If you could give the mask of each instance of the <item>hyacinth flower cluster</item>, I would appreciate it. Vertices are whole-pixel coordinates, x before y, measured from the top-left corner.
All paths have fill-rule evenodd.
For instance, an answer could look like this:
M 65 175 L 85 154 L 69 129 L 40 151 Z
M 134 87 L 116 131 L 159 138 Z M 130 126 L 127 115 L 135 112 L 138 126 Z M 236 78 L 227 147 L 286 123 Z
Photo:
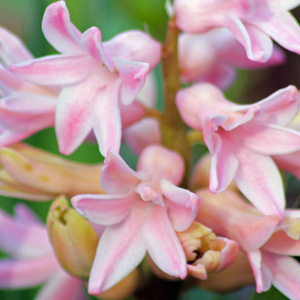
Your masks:
M 42 22 L 42 33 L 57 53 L 38 58 L 34 57 L 19 38 L 4 27 L 0 27 L 0 195 L 35 202 L 52 201 L 45 225 L 24 203 L 16 205 L 14 215 L 0 209 L 0 249 L 7 255 L 0 259 L 0 289 L 19 289 L 42 285 L 35 299 L 88 299 L 92 295 L 99 299 L 125 299 L 131 296 L 151 299 L 147 292 L 147 286 L 153 288 L 153 274 L 163 281 L 181 282 L 181 288 L 193 284 L 222 293 L 248 285 L 254 285 L 257 293 L 265 292 L 273 286 L 290 299 L 300 300 L 300 266 L 294 256 L 300 256 L 300 209 L 287 207 L 283 173 L 288 172 L 300 181 L 300 130 L 299 121 L 300 95 L 297 87 L 291 85 L 275 91 L 262 100 L 249 104 L 247 99 L 237 99 L 240 104 L 227 99 L 224 91 L 235 82 L 238 69 L 252 70 L 265 68 L 284 63 L 286 55 L 282 48 L 300 54 L 300 27 L 289 11 L 300 5 L 300 1 L 242 0 L 189 0 L 176 0 L 165 3 L 169 17 L 166 38 L 163 43 L 155 40 L 147 31 L 131 30 L 125 31 L 106 41 L 102 41 L 102 32 L 95 26 L 82 32 L 73 24 L 65 1 L 54 2 L 46 8 Z M 23 140 L 51 126 L 55 131 L 59 156 L 26 144 Z M 68 156 L 87 141 L 97 143 L 99 164 L 89 165 L 69 160 Z M 162 62 L 163 110 L 156 109 L 157 90 L 153 70 Z M 127 144 L 137 159 L 137 168 L 132 168 L 120 149 L 121 144 Z M 191 157 L 197 142 L 205 146 L 207 154 L 197 153 L 198 161 Z M 272 39 L 282 47 L 274 46 Z

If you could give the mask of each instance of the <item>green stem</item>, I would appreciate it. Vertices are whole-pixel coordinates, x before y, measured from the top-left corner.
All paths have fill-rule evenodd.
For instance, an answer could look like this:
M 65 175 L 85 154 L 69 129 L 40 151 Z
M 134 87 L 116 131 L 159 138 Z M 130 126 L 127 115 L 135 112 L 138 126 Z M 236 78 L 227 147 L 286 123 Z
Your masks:
M 163 145 L 170 149 L 177 151 L 184 159 L 186 167 L 186 171 L 183 179 L 182 186 L 187 187 L 188 186 L 189 172 L 191 156 L 191 146 L 186 135 L 186 127 L 180 116 L 176 106 L 176 95 L 179 89 L 181 88 L 179 76 L 178 55 L 178 40 L 179 30 L 176 25 L 175 17 L 172 17 L 169 21 L 167 35 L 165 44 L 163 45 L 162 54 L 162 61 L 164 85 L 164 111 L 163 116 L 161 119 L 162 141 Z

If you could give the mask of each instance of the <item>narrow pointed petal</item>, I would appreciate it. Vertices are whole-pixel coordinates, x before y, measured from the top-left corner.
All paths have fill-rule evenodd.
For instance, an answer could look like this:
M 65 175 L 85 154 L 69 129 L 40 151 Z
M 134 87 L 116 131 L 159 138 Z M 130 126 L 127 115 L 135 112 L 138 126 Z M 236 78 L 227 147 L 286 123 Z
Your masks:
M 80 195 L 76 196 L 71 199 L 72 204 L 77 211 L 84 217 L 90 220 L 95 223 L 107 226 L 111 225 L 116 224 L 124 220 L 130 212 L 132 207 L 138 199 L 138 197 L 135 193 L 131 193 L 127 195 Z
M 269 155 L 273 155 L 286 154 L 300 150 L 300 132 L 292 129 L 285 128 L 280 126 L 272 125 L 264 125 L 257 123 L 249 124 L 246 126 L 235 129 L 235 134 L 242 136 L 245 136 L 243 143 L 248 149 L 252 150 L 261 154 Z
M 60 270 L 53 275 L 40 290 L 34 300 L 71 300 L 69 299 L 76 300 L 86 300 L 87 298 L 84 292 L 83 281 L 71 276 L 67 274 L 64 271 Z
M 102 236 L 101 236 L 93 266 L 91 272 L 89 282 L 89 294 L 96 295 L 111 287 L 131 272 L 142 260 L 146 253 L 145 245 L 140 230 L 147 214 L 148 213 L 147 204 L 141 203 L 133 207 L 131 214 L 122 222 L 106 228 Z
M 79 46 L 79 40 L 81 36 L 80 32 L 71 22 L 69 13 L 65 3 L 65 1 L 58 1 L 48 6 L 45 11 L 42 23 L 42 29 L 45 36 L 48 41 L 58 52 L 70 54 L 78 54 L 83 52 Z
M 134 30 L 130 30 L 119 34 L 112 39 L 108 41 L 103 43 L 105 50 L 106 55 L 110 57 L 114 57 L 121 60 L 140 62 L 148 63 L 151 70 L 157 65 L 160 59 L 161 51 L 161 47 L 160 43 L 151 38 L 151 36 L 140 31 Z
M 298 300 L 300 293 L 300 267 L 299 262 L 294 259 L 290 257 L 273 254 L 262 250 L 263 259 L 265 264 L 272 274 L 272 284 L 281 292 L 291 300 Z
M 106 156 L 109 149 L 112 149 L 118 152 L 120 147 L 121 139 L 121 120 L 120 113 L 118 105 L 119 89 L 120 83 L 118 80 L 113 80 L 106 86 L 100 90 L 99 89 L 97 95 L 95 98 L 92 105 L 92 117 L 95 135 L 97 139 L 99 146 L 100 153 L 104 156 Z
M 271 288 L 272 279 L 272 275 L 266 266 L 264 265 L 261 251 L 257 250 L 258 251 L 248 252 L 246 253 L 252 269 L 255 278 L 256 284 L 256 291 L 259 293 L 266 291 Z
M 143 172 L 156 174 L 157 179 L 161 178 L 169 181 L 175 185 L 179 184 L 183 176 L 184 170 L 184 164 L 183 160 L 179 154 L 175 151 L 171 151 L 167 149 L 157 145 L 153 145 L 144 149 L 140 156 L 138 163 L 137 170 Z
M 159 206 L 155 205 L 152 209 L 148 218 L 145 222 L 143 226 L 143 232 L 145 239 L 147 249 L 152 259 L 157 266 L 164 272 L 172 276 L 179 277 L 183 279 L 187 276 L 186 259 L 183 249 L 175 232 L 168 218 L 167 213 L 165 209 Z M 165 230 L 160 230 L 163 228 Z
M 79 82 L 83 80 L 95 70 L 95 63 L 92 58 L 86 55 L 76 55 L 72 56 L 68 55 L 53 55 L 14 65 L 10 65 L 10 70 L 15 74 L 25 80 L 32 82 L 36 84 L 45 85 L 54 85 L 61 86 L 73 84 Z
M 285 205 L 285 201 L 282 180 L 275 164 L 270 157 L 264 156 L 244 149 L 238 152 L 237 156 L 240 161 L 235 178 L 235 182 L 241 191 L 252 203 L 255 206 L 263 213 L 267 215 L 273 215 L 282 216 Z
M 168 215 L 173 226 L 175 230 L 179 232 L 187 229 L 191 224 L 194 220 L 198 212 L 200 201 L 199 196 L 185 189 L 177 187 L 171 183 L 166 180 L 162 180 L 160 184 L 163 195 L 168 199 Z
M 284 10 L 284 9 L 269 11 L 269 6 L 264 9 L 262 7 L 259 11 L 258 9 L 255 17 L 251 19 L 251 23 L 255 24 L 279 44 L 285 48 L 296 53 L 300 54 L 300 29 L 299 25 L 293 16 L 289 12 Z
M 35 286 L 40 284 L 47 280 L 59 267 L 59 266 L 54 255 L 52 256 L 39 258 L 37 259 L 31 259 L 16 261 L 18 260 L 0 260 L 0 288 L 22 288 Z
M 254 25 L 250 24 L 244 24 L 239 18 L 234 15 L 231 15 L 226 27 L 231 30 L 238 40 L 244 47 L 247 53 L 248 58 L 253 61 L 266 62 L 271 57 L 273 50 L 273 44 L 270 38 L 262 31 Z
M 91 104 L 96 92 L 94 79 L 89 78 L 88 79 L 79 84 L 67 87 L 63 89 L 59 96 L 56 112 L 55 128 L 59 146 L 60 152 L 66 155 L 71 154 L 83 141 L 91 130 L 92 128 L 92 121 L 91 117 L 92 113 L 92 108 Z
M 13 63 L 17 63 L 28 60 L 31 60 L 33 57 L 29 51 L 18 37 L 6 29 L 2 27 L 0 27 L 0 57 L 3 62 L 8 66 Z
M 147 75 L 149 71 L 149 64 L 145 63 L 128 61 L 114 58 L 113 59 L 115 66 L 119 73 L 120 77 L 122 81 L 120 93 L 120 99 L 123 104 L 127 105 L 131 103 L 135 100 L 142 88 L 145 82 Z
M 100 178 L 102 188 L 108 193 L 112 194 L 116 193 L 121 194 L 127 193 L 134 189 L 138 182 L 142 179 L 137 172 L 133 171 L 120 156 L 114 150 L 110 150 L 107 155 L 104 162 L 104 166 L 101 172 L 101 180 Z

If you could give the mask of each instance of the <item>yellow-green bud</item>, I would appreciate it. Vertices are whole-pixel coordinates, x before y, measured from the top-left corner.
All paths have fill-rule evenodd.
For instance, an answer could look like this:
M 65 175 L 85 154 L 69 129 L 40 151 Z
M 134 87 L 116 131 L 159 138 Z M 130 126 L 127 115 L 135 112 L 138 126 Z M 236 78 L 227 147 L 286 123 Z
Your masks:
M 89 276 L 92 265 L 94 259 L 99 238 L 97 233 L 93 227 L 81 216 L 72 208 L 71 209 L 65 196 L 59 196 L 52 204 L 47 219 L 47 225 L 49 237 L 57 258 L 63 268 L 72 275 L 86 280 Z

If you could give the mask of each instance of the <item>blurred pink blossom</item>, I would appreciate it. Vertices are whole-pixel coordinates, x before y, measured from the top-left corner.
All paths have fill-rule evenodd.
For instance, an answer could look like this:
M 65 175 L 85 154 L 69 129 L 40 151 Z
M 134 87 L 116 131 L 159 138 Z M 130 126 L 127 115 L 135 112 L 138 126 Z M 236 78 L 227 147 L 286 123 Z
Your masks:
M 262 212 L 267 215 L 282 215 L 285 207 L 285 201 L 282 182 L 280 174 L 270 155 L 293 153 L 300 149 L 300 133 L 294 130 L 285 127 L 296 115 L 299 109 L 300 99 L 297 89 L 292 86 L 279 90 L 265 99 L 250 105 L 237 105 L 226 100 L 220 90 L 211 84 L 197 84 L 192 87 L 180 90 L 177 95 L 177 106 L 184 121 L 194 129 L 203 130 L 204 140 L 212 156 L 210 172 L 210 190 L 214 193 L 222 192 L 226 189 L 233 179 L 243 194 Z
M 105 195 L 79 195 L 72 198 L 72 204 L 83 216 L 95 223 L 107 226 L 100 240 L 89 280 L 89 293 L 96 294 L 112 286 L 128 274 L 141 262 L 147 251 L 156 265 L 164 272 L 175 277 L 185 278 L 187 274 L 186 257 L 175 231 L 184 231 L 190 226 L 197 213 L 199 205 L 199 197 L 187 190 L 177 187 L 183 177 L 184 165 L 182 158 L 176 153 L 159 146 L 148 146 L 140 155 L 136 172 L 129 168 L 122 158 L 111 149 L 108 153 L 101 174 L 101 186 L 109 194 Z

